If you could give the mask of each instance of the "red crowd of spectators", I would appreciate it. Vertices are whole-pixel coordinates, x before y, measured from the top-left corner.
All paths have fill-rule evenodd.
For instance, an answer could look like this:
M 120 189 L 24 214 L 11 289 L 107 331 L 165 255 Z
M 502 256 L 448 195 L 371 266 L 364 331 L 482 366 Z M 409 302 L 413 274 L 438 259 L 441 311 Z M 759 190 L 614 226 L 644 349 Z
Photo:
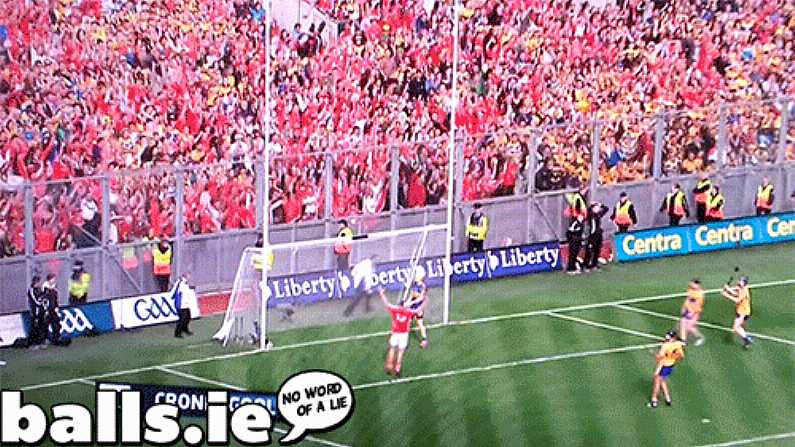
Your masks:
M 264 149 L 264 116 L 270 112 L 274 160 L 268 213 L 275 222 L 295 222 L 323 215 L 326 163 L 334 171 L 332 212 L 338 216 L 382 211 L 389 200 L 390 146 L 400 147 L 398 203 L 409 208 L 447 201 L 446 174 L 453 48 L 452 1 L 330 0 L 321 5 L 346 22 L 338 39 L 323 43 L 320 27 L 272 29 L 273 83 L 265 86 L 264 10 L 257 0 L 130 1 L 114 0 L 27 1 L 0 4 L 0 211 L 0 245 L 21 252 L 23 198 L 15 186 L 27 181 L 64 180 L 53 185 L 33 188 L 37 252 L 93 244 L 100 238 L 101 183 L 94 180 L 65 180 L 122 170 L 110 183 L 111 240 L 119 242 L 174 235 L 175 174 L 136 174 L 134 170 L 161 165 L 214 165 L 184 172 L 186 232 L 190 234 L 254 226 L 255 159 Z M 603 9 L 568 0 L 465 0 L 460 15 L 460 87 L 457 121 L 464 143 L 464 198 L 471 200 L 519 191 L 526 183 L 529 157 L 537 157 L 536 184 L 542 189 L 575 186 L 590 179 L 592 121 L 603 120 L 599 179 L 606 183 L 647 177 L 651 171 L 654 123 L 650 116 L 666 112 L 665 173 L 707 169 L 715 160 L 716 103 L 794 96 L 795 6 L 788 0 L 705 0 L 686 2 L 663 0 L 621 0 Z M 760 163 L 773 158 L 781 122 L 779 105 L 729 110 L 728 165 Z M 534 154 L 529 134 L 518 129 L 544 126 Z M 271 89 L 272 111 L 264 110 L 264 88 Z M 792 142 L 787 156 L 795 156 Z

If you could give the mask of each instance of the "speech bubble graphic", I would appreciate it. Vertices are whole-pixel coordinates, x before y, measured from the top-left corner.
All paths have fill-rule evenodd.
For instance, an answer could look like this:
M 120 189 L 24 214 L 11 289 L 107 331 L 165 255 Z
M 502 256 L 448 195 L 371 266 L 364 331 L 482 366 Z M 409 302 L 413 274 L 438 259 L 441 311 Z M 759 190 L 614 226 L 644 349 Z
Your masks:
M 352 416 L 355 402 L 351 385 L 342 377 L 329 371 L 319 370 L 309 370 L 293 375 L 282 384 L 278 392 L 278 407 L 282 416 L 292 427 L 288 433 L 280 439 L 280 445 L 289 445 L 300 441 L 310 432 L 328 432 L 342 425 Z

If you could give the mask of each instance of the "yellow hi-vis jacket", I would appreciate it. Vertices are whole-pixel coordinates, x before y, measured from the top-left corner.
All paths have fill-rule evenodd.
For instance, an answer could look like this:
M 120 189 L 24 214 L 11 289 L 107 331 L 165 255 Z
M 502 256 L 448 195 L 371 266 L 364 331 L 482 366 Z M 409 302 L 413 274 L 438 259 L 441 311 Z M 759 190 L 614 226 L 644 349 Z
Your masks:
M 164 253 L 160 251 L 159 247 L 152 248 L 153 261 L 153 265 L 154 275 L 159 276 L 169 276 L 171 272 L 172 251 L 170 246 Z
M 273 267 L 275 258 L 272 250 L 268 249 L 266 253 L 262 254 L 258 253 L 252 256 L 252 263 L 255 270 L 260 271 L 266 268 L 266 271 L 270 271 Z
M 771 199 L 774 188 L 772 184 L 768 184 L 767 186 L 759 185 L 756 197 L 756 207 L 763 209 L 768 210 L 772 209 L 772 203 Z
M 69 294 L 77 298 L 81 298 L 86 296 L 90 287 L 91 277 L 90 273 L 83 272 L 77 281 L 70 279 L 68 284 L 69 286 Z
M 487 237 L 489 226 L 488 217 L 481 213 L 478 217 L 473 213 L 466 228 L 466 234 L 469 239 L 480 241 L 484 241 Z

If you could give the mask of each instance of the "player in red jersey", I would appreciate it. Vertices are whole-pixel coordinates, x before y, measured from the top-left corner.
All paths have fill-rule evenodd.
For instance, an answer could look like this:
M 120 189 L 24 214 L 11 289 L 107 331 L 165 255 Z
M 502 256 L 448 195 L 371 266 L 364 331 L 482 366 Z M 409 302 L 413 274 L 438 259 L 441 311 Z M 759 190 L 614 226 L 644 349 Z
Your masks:
M 408 343 L 411 321 L 415 316 L 423 311 L 424 305 L 416 310 L 405 306 L 394 305 L 390 304 L 382 288 L 380 292 L 380 297 L 390 314 L 392 319 L 391 328 L 391 335 L 389 341 L 389 347 L 385 362 L 385 369 L 388 374 L 393 374 L 399 377 L 404 353 Z

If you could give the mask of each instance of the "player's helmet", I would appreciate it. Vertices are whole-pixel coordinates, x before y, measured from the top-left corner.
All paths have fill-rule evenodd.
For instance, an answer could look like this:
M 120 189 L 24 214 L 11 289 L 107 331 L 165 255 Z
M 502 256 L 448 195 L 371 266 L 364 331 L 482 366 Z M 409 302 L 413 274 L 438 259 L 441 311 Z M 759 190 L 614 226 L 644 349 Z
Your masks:
M 748 283 L 748 278 L 747 276 L 743 276 L 739 278 L 739 284 L 743 285 L 747 285 Z
M 425 279 L 426 273 L 424 268 L 420 266 L 416 266 L 415 271 L 415 282 L 421 282 Z
M 673 339 L 677 337 L 677 334 L 674 330 L 666 332 L 665 337 L 667 339 Z

